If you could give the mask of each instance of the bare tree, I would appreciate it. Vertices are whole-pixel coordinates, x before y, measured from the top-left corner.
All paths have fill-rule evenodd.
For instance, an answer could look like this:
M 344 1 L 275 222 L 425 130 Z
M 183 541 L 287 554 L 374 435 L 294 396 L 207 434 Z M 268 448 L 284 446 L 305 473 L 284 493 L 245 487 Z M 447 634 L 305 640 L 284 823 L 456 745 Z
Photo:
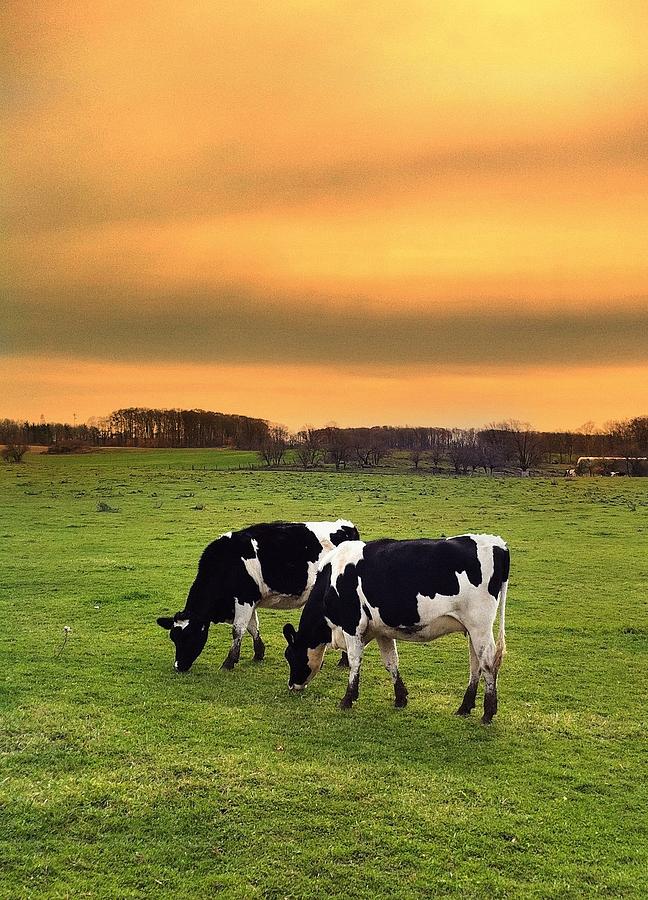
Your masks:
M 423 451 L 418 447 L 413 447 L 409 452 L 409 458 L 413 465 L 415 470 L 418 470 L 421 460 L 423 457 Z
M 448 446 L 448 456 L 455 470 L 455 474 L 467 474 L 469 469 L 472 471 L 477 467 L 479 458 L 475 434 L 474 430 L 453 429 L 451 439 Z
M 479 460 L 479 465 L 492 475 L 494 470 L 505 466 L 510 456 L 510 450 L 507 433 L 494 426 L 488 426 L 477 434 L 477 449 Z
M 288 431 L 284 426 L 278 425 L 273 425 L 268 429 L 267 433 L 262 439 L 260 444 L 259 453 L 261 457 L 268 467 L 273 466 L 279 466 L 283 461 L 288 445 Z
M 433 471 L 438 471 L 439 465 L 442 458 L 447 453 L 450 440 L 450 430 L 443 428 L 434 428 L 430 430 L 429 439 L 429 454 L 432 465 Z
M 351 453 L 352 449 L 348 429 L 342 429 L 336 426 L 328 426 L 323 432 L 322 440 L 325 447 L 328 458 L 334 465 L 337 470 L 346 467 L 351 457 Z
M 308 426 L 306 426 L 296 434 L 296 454 L 297 458 L 304 469 L 312 468 L 316 466 L 323 454 L 323 449 L 321 437 L 321 433 Z
M 541 436 L 530 424 L 511 419 L 494 426 L 507 434 L 512 457 L 523 473 L 527 474 L 531 468 L 538 465 L 541 461 L 543 449 Z

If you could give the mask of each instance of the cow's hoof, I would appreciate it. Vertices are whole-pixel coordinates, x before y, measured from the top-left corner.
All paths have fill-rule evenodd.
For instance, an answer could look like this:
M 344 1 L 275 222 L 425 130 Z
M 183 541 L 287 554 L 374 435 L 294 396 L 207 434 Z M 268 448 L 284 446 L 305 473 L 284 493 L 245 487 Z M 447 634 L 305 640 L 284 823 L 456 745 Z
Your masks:
M 233 670 L 235 666 L 235 662 L 228 657 L 225 660 L 222 664 L 221 667 L 222 670 L 229 670 L 229 671 Z
M 339 703 L 340 709 L 345 710 L 351 709 L 354 701 L 350 698 L 345 696 Z
M 492 716 L 483 715 L 481 719 L 481 724 L 484 725 L 491 725 L 493 720 Z
M 455 715 L 461 717 L 467 717 L 471 715 L 472 709 L 461 706 L 456 710 Z
M 265 646 L 261 645 L 259 648 L 254 651 L 253 661 L 258 662 L 264 661 L 265 653 Z
M 350 668 L 347 653 L 343 652 L 337 665 L 338 668 L 346 668 L 346 669 Z
M 403 708 L 407 706 L 408 700 L 407 696 L 403 696 L 395 699 L 394 704 L 396 708 Z

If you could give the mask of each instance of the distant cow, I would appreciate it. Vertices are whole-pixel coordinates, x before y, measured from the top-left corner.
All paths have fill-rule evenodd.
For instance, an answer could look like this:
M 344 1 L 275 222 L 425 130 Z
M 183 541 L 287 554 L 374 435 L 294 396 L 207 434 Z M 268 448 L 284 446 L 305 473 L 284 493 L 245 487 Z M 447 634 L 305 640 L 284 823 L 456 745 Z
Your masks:
M 233 624 L 231 649 L 221 668 L 232 669 L 239 660 L 241 643 L 246 630 L 252 635 L 254 648 L 254 659 L 260 662 L 264 658 L 265 647 L 259 633 L 257 607 L 268 607 L 282 610 L 296 608 L 304 604 L 314 583 L 320 558 L 344 541 L 359 539 L 359 533 L 351 522 L 339 519 L 335 522 L 286 523 L 259 524 L 234 532 L 228 532 L 207 546 L 200 559 L 197 575 L 190 589 L 184 609 L 171 617 L 157 618 L 158 625 L 170 632 L 170 637 L 175 645 L 175 670 L 188 671 L 206 644 L 211 623 L 228 622 Z
M 396 707 L 406 706 L 408 693 L 399 672 L 395 639 L 426 642 L 456 631 L 469 636 L 470 680 L 457 715 L 468 715 L 474 707 L 479 679 L 483 676 L 485 687 L 483 723 L 489 724 L 497 709 L 496 679 L 505 649 L 505 604 L 509 573 L 509 550 L 501 537 L 482 535 L 463 535 L 447 539 L 398 541 L 386 539 L 369 542 L 354 541 L 343 544 L 324 559 L 315 584 L 302 613 L 298 631 L 288 623 L 283 629 L 288 645 L 285 655 L 290 667 L 289 688 L 301 691 L 320 670 L 327 644 L 347 649 L 350 664 L 349 683 L 340 707 L 349 709 L 358 696 L 359 677 L 364 645 L 376 639 L 385 666 L 393 679 Z M 495 644 L 492 631 L 500 600 L 501 604 L 499 636 Z

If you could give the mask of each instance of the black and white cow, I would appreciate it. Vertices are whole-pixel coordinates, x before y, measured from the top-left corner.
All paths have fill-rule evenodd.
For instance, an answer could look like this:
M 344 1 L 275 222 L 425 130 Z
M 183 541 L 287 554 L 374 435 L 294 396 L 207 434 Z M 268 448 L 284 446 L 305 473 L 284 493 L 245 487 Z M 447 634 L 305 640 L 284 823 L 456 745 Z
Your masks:
M 376 639 L 385 666 L 393 679 L 396 707 L 406 706 L 408 693 L 399 673 L 396 639 L 426 643 L 451 632 L 462 632 L 469 636 L 470 680 L 457 715 L 468 715 L 474 707 L 479 679 L 483 676 L 485 687 L 483 723 L 489 724 L 497 709 L 496 679 L 505 649 L 505 607 L 510 561 L 507 545 L 500 537 L 485 535 L 465 535 L 444 539 L 354 541 L 343 544 L 322 560 L 320 572 L 302 613 L 298 630 L 288 623 L 283 629 L 288 645 L 285 655 L 290 667 L 289 688 L 301 691 L 320 670 L 327 645 L 347 649 L 350 668 L 349 683 L 340 707 L 349 709 L 358 696 L 359 677 L 364 645 Z M 501 601 L 500 622 L 497 644 L 493 638 L 493 624 Z
M 196 577 L 191 587 L 183 610 L 170 617 L 159 617 L 156 622 L 169 632 L 175 647 L 175 670 L 187 672 L 206 644 L 211 623 L 228 622 L 233 624 L 231 649 L 221 668 L 232 669 L 239 660 L 241 643 L 246 630 L 251 634 L 254 646 L 254 659 L 260 662 L 264 658 L 265 647 L 259 633 L 257 606 L 286 610 L 304 605 L 314 583 L 321 557 L 346 540 L 358 540 L 360 534 L 350 521 L 339 519 L 335 522 L 277 523 L 254 525 L 238 531 L 226 533 L 208 545 L 201 556 Z

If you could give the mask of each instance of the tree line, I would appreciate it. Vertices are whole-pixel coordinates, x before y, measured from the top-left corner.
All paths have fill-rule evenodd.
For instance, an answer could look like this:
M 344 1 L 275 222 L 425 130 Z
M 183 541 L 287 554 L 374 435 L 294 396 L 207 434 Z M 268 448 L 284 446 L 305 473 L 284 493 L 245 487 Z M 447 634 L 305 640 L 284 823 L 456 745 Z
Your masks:
M 648 454 L 648 415 L 627 420 L 608 423 L 603 429 L 596 429 L 592 423 L 587 423 L 576 431 L 542 432 L 533 428 L 530 424 L 511 419 L 479 428 L 409 427 L 380 426 L 360 428 L 341 428 L 333 425 L 318 429 L 307 427 L 292 435 L 283 426 L 270 426 L 260 449 L 260 456 L 267 466 L 282 465 L 291 449 L 298 465 L 306 470 L 328 463 L 338 470 L 351 467 L 368 468 L 377 466 L 395 451 L 404 451 L 415 470 L 423 466 L 438 472 L 442 462 L 457 474 L 466 474 L 481 470 L 489 474 L 507 467 L 514 467 L 525 473 L 544 464 L 560 464 L 570 468 L 581 457 L 601 458 L 619 457 L 628 461 Z
M 102 419 L 94 418 L 83 424 L 20 422 L 8 419 L 0 420 L 0 445 L 42 444 L 59 451 L 106 446 L 170 448 L 192 448 L 227 447 L 257 451 L 262 462 L 269 467 L 281 466 L 289 461 L 307 470 L 327 464 L 338 470 L 354 467 L 364 469 L 378 466 L 396 451 L 408 458 L 412 467 L 438 471 L 442 464 L 459 475 L 481 470 L 489 474 L 510 466 L 526 472 L 545 464 L 559 464 L 571 468 L 581 456 L 596 460 L 615 456 L 628 461 L 627 471 L 630 475 L 630 461 L 648 454 L 648 415 L 608 423 L 601 429 L 588 422 L 574 431 L 542 432 L 525 423 L 512 419 L 477 428 L 418 427 L 383 426 L 348 428 L 331 425 L 321 428 L 306 427 L 293 434 L 286 428 L 258 418 L 200 410 L 131 407 L 117 410 Z M 589 463 L 590 473 L 597 468 Z
M 0 420 L 0 442 L 5 444 L 18 442 L 73 449 L 112 446 L 166 448 L 184 448 L 231 447 L 237 449 L 259 449 L 269 426 L 265 420 L 239 415 L 193 409 L 160 409 L 140 407 L 118 409 L 105 418 L 92 418 L 86 423 L 77 425 L 47 422 L 20 422 L 8 419 Z

